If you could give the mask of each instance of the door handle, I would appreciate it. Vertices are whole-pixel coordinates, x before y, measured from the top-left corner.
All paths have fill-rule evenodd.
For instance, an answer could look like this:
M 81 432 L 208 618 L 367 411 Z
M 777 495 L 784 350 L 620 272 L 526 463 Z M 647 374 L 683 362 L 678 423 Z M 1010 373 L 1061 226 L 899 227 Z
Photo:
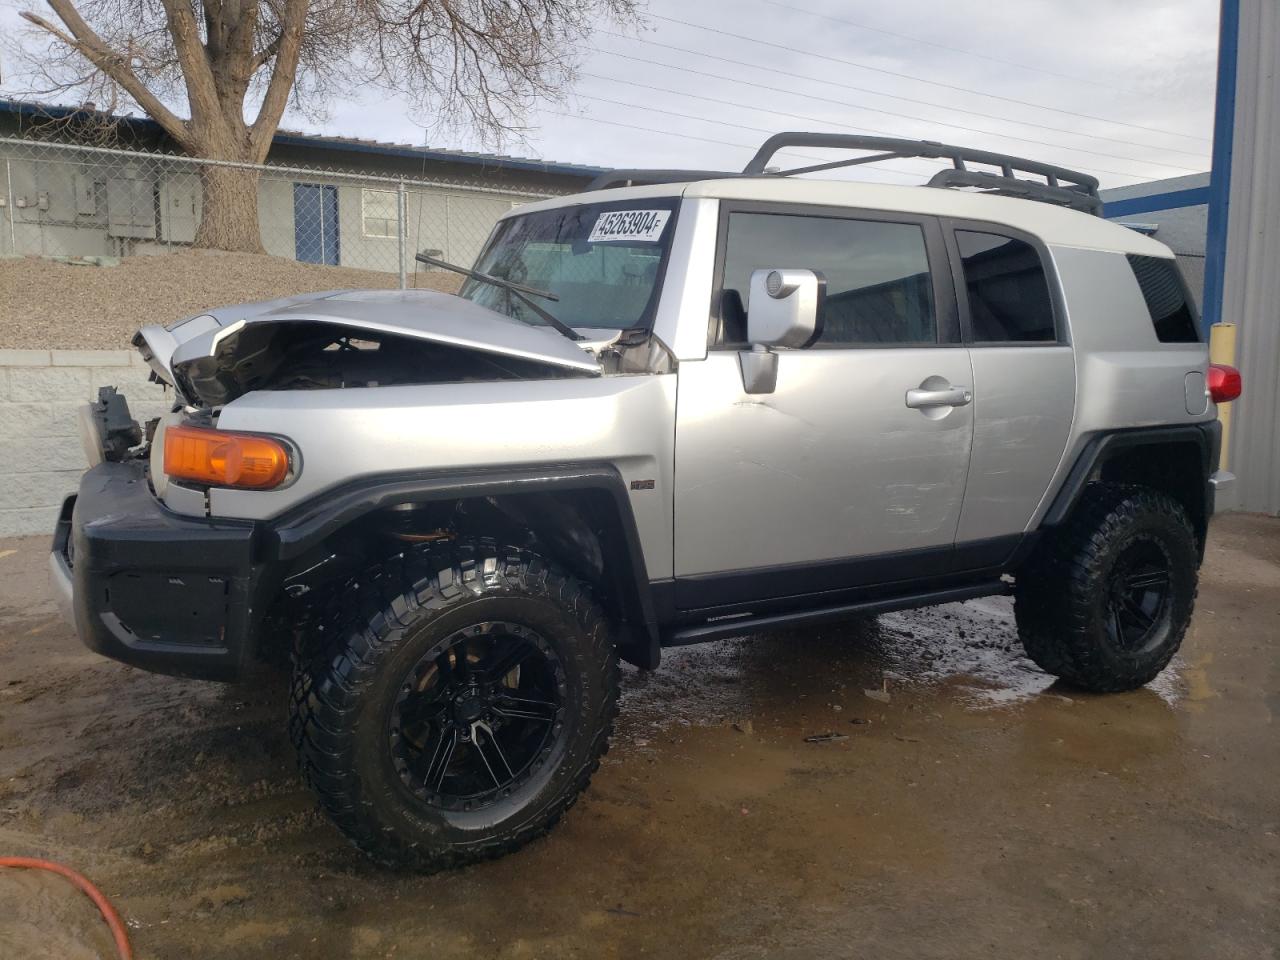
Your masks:
M 909 389 L 906 393 L 905 403 L 907 408 L 916 409 L 949 406 L 953 407 L 967 405 L 972 401 L 972 393 L 968 388 L 959 386 L 932 389 L 920 388 Z

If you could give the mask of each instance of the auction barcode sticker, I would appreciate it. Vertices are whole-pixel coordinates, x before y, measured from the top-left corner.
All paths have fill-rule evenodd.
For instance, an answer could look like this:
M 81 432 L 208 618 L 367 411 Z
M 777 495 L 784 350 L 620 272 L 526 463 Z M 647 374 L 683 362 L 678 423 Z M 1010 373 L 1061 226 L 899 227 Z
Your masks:
M 660 238 L 670 214 L 669 210 L 620 210 L 601 213 L 598 217 L 587 242 L 630 241 L 655 242 Z

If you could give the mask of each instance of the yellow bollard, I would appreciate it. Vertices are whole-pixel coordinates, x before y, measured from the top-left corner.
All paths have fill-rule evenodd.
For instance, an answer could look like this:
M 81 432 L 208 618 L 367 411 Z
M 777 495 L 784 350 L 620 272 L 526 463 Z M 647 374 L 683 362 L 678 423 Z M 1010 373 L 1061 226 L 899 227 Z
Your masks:
M 1212 325 L 1210 329 L 1209 350 L 1211 362 L 1236 366 L 1237 327 L 1235 323 L 1220 322 Z M 1222 425 L 1222 442 L 1219 468 L 1227 471 L 1229 462 L 1229 445 L 1232 402 L 1218 405 L 1218 418 Z

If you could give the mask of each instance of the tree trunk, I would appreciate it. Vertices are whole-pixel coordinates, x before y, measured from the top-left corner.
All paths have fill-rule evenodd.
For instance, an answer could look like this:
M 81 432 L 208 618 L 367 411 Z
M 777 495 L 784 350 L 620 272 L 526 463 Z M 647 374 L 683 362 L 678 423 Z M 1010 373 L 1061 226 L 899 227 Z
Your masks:
M 247 253 L 264 253 L 259 222 L 258 197 L 259 170 L 245 168 L 201 165 L 202 199 L 201 219 L 196 232 L 195 247 Z

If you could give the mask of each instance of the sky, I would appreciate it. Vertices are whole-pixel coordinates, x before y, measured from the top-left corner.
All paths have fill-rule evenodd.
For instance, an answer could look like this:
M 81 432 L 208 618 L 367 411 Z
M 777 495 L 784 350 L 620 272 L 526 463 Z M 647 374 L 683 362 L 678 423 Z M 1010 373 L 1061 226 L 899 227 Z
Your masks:
M 769 134 L 785 130 L 852 132 L 934 140 L 1020 156 L 1091 173 L 1106 187 L 1185 175 L 1209 169 L 1219 4 L 1212 0 L 896 0 L 891 3 L 821 0 L 649 0 L 641 27 L 624 32 L 606 24 L 582 45 L 579 79 L 560 101 L 540 103 L 528 116 L 528 137 L 500 145 L 501 152 L 601 166 L 740 169 Z M 404 103 L 379 91 L 354 90 L 331 103 L 323 122 L 287 112 L 283 129 L 463 149 L 481 146 L 465 130 L 445 135 L 415 123 Z M 939 166 L 926 161 L 898 160 L 838 175 L 889 183 L 918 182 Z M 31 0 L 0 0 L 0 35 L 18 28 L 17 10 L 44 5 Z M 781 165 L 802 165 L 832 158 L 818 150 L 795 150 L 779 158 Z M 16 95 L 22 79 L 5 70 L 0 95 Z

